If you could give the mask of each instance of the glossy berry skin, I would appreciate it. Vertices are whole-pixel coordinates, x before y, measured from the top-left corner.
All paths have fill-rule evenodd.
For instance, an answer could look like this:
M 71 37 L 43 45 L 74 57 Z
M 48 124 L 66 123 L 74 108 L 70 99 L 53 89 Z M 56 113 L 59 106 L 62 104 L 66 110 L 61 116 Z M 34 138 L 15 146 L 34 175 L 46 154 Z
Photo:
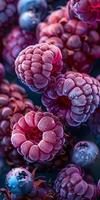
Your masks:
M 27 32 L 24 30 L 18 27 L 15 27 L 3 40 L 4 49 L 3 50 L 3 56 L 4 62 L 6 62 L 9 66 L 8 71 L 11 72 L 15 70 L 14 62 L 16 58 L 20 52 L 21 51 L 29 45 L 31 44 L 35 44 L 36 40 L 34 33 Z
M 79 142 L 74 146 L 72 156 L 72 162 L 76 164 L 76 165 L 83 166 L 83 167 L 91 164 L 95 162 L 95 161 L 99 156 L 99 150 L 96 144 L 92 142 L 88 141 L 81 141 Z
M 42 162 L 47 161 L 53 159 L 53 158 L 59 151 L 61 149 L 64 142 L 64 132 L 63 127 L 59 120 L 53 114 L 45 112 L 46 113 L 41 112 L 37 112 L 31 111 L 24 116 L 19 119 L 18 123 L 15 124 L 12 131 L 11 141 L 14 147 L 17 148 L 18 152 L 25 157 L 23 158 L 27 160 L 30 162 L 36 162 L 34 161 Z
M 17 196 L 23 196 L 28 194 L 29 193 L 33 190 L 33 178 L 31 173 L 27 170 L 24 168 L 20 167 L 18 168 L 14 168 L 10 171 L 8 173 L 6 177 L 6 183 L 7 187 L 11 193 Z
M 75 165 L 68 165 L 67 167 L 62 170 L 61 171 L 58 175 L 58 176 L 55 182 L 55 186 L 54 187 L 56 192 L 58 196 L 58 199 L 61 200 L 63 199 L 64 200 L 96 200 L 96 186 L 94 184 L 90 184 L 85 181 L 84 179 L 84 175 L 81 170 L 80 168 L 79 168 Z
M 45 43 L 41 44 L 37 44 L 32 46 L 28 46 L 27 48 L 20 52 L 15 62 L 15 67 L 16 73 L 19 78 L 24 83 L 33 91 L 38 92 L 42 92 L 45 90 L 49 83 L 51 79 L 52 74 L 53 76 L 61 72 L 62 68 L 62 57 L 60 49 L 54 45 L 49 45 Z
M 48 88 L 44 95 L 43 94 L 42 101 L 43 105 L 46 106 L 47 110 L 54 113 L 57 117 L 58 116 L 65 121 L 68 125 L 73 126 L 78 126 L 82 123 L 87 121 L 87 120 L 99 105 L 100 101 L 100 84 L 96 79 L 91 77 L 86 74 L 82 74 L 71 71 L 64 74 L 59 75 L 52 83 Z
M 7 27 L 9 30 L 9 28 L 15 21 L 17 14 L 17 4 L 18 0 L 0 0 L 0 28 L 1 32 L 0 30 L 0 35 L 4 36 L 4 33 L 7 33 Z
M 70 0 L 70 7 L 71 9 L 78 18 L 79 19 L 87 23 L 92 23 L 97 21 L 100 22 L 100 2 L 97 0 L 92 1 L 88 0 Z
M 47 2 L 44 0 L 19 0 L 18 5 L 18 10 L 19 14 L 21 14 L 27 11 L 31 11 L 34 12 L 34 13 L 39 20 L 42 20 L 45 16 L 47 12 Z
M 74 17 L 75 18 L 71 18 L 67 17 L 69 9 L 67 5 L 65 8 L 62 8 L 57 11 L 54 12 L 49 15 L 46 21 L 42 23 L 39 24 L 37 30 L 37 36 L 39 43 L 41 43 L 45 42 L 51 44 L 53 44 L 60 48 L 61 52 L 62 52 L 62 56 L 65 68 L 65 71 L 70 71 L 68 70 L 77 71 L 83 73 L 90 73 L 92 69 L 93 65 L 93 61 L 94 61 L 98 58 L 100 58 L 100 42 L 99 29 L 99 25 L 100 24 L 96 23 L 89 25 L 86 23 Z
M 0 63 L 0 83 L 3 79 L 5 74 L 5 70 L 3 65 L 4 64 Z
M 26 30 L 27 31 L 33 31 L 39 23 L 39 19 L 37 18 L 36 17 L 34 13 L 35 12 L 30 11 L 26 11 L 28 12 L 25 12 L 20 15 L 19 22 L 20 27 Z

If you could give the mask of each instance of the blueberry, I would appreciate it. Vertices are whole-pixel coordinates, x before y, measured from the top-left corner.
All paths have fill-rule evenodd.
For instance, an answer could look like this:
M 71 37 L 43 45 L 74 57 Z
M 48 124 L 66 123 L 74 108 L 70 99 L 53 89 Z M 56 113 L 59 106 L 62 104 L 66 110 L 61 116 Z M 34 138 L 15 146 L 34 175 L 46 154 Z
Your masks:
M 29 171 L 24 168 L 18 167 L 20 168 L 15 168 L 13 169 L 7 174 L 6 179 L 6 184 L 9 191 L 13 194 L 18 196 L 22 196 L 29 193 L 33 190 L 33 179 L 32 175 Z
M 18 10 L 19 14 L 23 14 L 21 13 L 31 10 L 29 11 L 34 11 L 38 16 L 42 16 L 39 18 L 43 19 L 47 11 L 47 4 L 45 0 L 19 0 L 18 6 Z
M 72 162 L 80 166 L 84 166 L 83 167 L 88 165 L 94 162 L 98 156 L 99 154 L 99 150 L 95 143 L 87 141 L 81 141 L 77 143 L 74 148 L 72 154 Z
M 20 27 L 21 27 L 26 30 L 28 31 L 32 31 L 38 24 L 39 23 L 39 19 L 37 18 L 36 17 L 34 13 L 35 12 L 29 11 L 22 13 L 19 19 L 19 21 Z

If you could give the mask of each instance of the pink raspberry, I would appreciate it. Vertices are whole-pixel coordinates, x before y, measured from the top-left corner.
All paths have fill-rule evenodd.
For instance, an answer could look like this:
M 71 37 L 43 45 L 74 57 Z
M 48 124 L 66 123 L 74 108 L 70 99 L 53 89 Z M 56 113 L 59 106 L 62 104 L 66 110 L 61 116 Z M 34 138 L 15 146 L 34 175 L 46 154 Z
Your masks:
M 70 3 L 70 8 L 80 20 L 90 23 L 92 23 L 96 21 L 100 22 L 100 1 L 96 0 L 70 0 L 69 5 Z
M 57 178 L 55 182 L 55 187 L 54 187 L 59 199 L 60 200 L 92 200 L 96 200 L 96 195 L 97 195 L 96 191 L 96 187 L 93 183 L 89 183 L 85 180 L 84 179 L 84 175 L 81 170 L 81 169 L 74 165 L 69 165 L 65 168 L 59 173 Z
M 68 125 L 73 126 L 77 126 L 84 122 L 86 122 L 89 117 L 90 117 L 91 113 L 93 113 L 98 106 L 100 102 L 100 83 L 95 78 L 91 77 L 86 74 L 82 74 L 74 72 L 67 72 L 67 73 L 59 75 L 52 83 L 44 94 L 42 98 L 42 101 L 44 105 L 47 109 L 49 111 L 60 117 L 67 122 Z
M 3 55 L 4 61 L 5 61 L 10 65 L 8 70 L 11 71 L 14 69 L 15 69 L 14 62 L 16 58 L 20 52 L 21 51 L 29 45 L 34 44 L 35 44 L 36 40 L 35 35 L 34 37 L 34 33 L 26 32 L 26 31 L 19 28 L 20 27 L 15 27 L 3 40 L 4 49 L 3 50 Z M 11 70 L 10 68 L 11 66 Z
M 25 159 L 31 162 L 36 162 L 34 161 L 42 162 L 53 159 L 53 158 L 59 151 L 61 149 L 64 142 L 64 132 L 62 124 L 60 122 L 57 117 L 56 118 L 53 114 L 45 112 L 37 112 L 31 111 L 24 116 L 19 119 L 18 123 L 15 124 L 13 128 L 11 139 L 11 141 L 14 147 L 17 148 L 18 152 L 22 155 L 23 155 Z
M 34 91 L 39 92 L 39 91 L 43 92 L 43 90 L 45 90 L 51 78 L 51 76 L 61 72 L 62 68 L 62 57 L 61 52 L 59 48 L 53 45 L 44 44 L 40 43 L 42 44 L 38 44 L 31 46 L 29 46 L 20 53 L 17 58 L 15 62 L 15 68 L 17 75 L 21 80 L 23 82 L 27 85 Z
M 100 58 L 100 41 L 99 28 L 99 24 L 95 23 L 96 24 L 89 25 L 84 22 L 83 22 L 76 18 L 70 19 L 65 14 L 65 10 L 66 9 L 62 8 L 60 10 L 53 13 L 49 16 L 45 22 L 39 24 L 38 28 L 37 29 L 37 36 L 39 43 L 43 43 L 44 42 L 55 45 L 61 49 L 63 61 L 65 66 L 66 71 L 67 70 L 72 70 L 85 73 L 89 73 L 92 69 L 93 61 L 95 61 L 95 59 Z M 63 17 L 61 18 L 59 13 L 60 13 L 62 9 L 63 13 Z M 66 8 L 67 13 L 67 9 L 68 5 Z
M 4 67 L 1 62 L 0 65 L 0 83 L 4 77 L 5 72 Z

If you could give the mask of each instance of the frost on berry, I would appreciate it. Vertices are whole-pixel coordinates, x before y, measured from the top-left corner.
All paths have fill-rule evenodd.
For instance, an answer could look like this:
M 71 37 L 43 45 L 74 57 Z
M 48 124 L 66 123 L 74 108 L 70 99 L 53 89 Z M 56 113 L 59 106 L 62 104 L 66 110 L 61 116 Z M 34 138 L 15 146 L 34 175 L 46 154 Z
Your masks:
M 15 62 L 15 68 L 17 76 L 21 79 L 21 81 L 25 83 L 27 85 L 34 91 L 40 92 L 39 91 L 43 92 L 43 90 L 45 90 L 47 86 L 50 81 L 52 75 L 54 76 L 60 72 L 61 72 L 62 68 L 62 57 L 61 52 L 59 48 L 53 45 L 49 45 L 45 43 L 41 44 L 37 44 L 32 46 L 29 46 L 20 53 L 17 58 Z
M 37 112 L 31 111 L 24 116 L 19 119 L 18 123 L 15 124 L 13 128 L 11 139 L 11 141 L 14 147 L 17 148 L 18 152 L 22 155 L 23 155 L 25 159 L 31 162 L 36 162 L 34 161 L 42 162 L 53 159 L 53 158 L 59 151 L 61 149 L 64 142 L 64 132 L 63 127 L 59 120 L 53 114 L 45 112 L 46 113 L 41 112 Z
M 42 98 L 42 103 L 43 101 L 44 106 L 46 106 L 47 110 L 54 113 L 54 114 L 58 116 L 65 121 L 68 125 L 73 126 L 78 126 L 82 123 L 87 121 L 87 120 L 99 105 L 100 101 L 100 84 L 96 79 L 91 77 L 86 74 L 82 74 L 74 72 L 67 72 L 67 73 L 59 75 L 52 83 L 48 88 L 44 94 Z

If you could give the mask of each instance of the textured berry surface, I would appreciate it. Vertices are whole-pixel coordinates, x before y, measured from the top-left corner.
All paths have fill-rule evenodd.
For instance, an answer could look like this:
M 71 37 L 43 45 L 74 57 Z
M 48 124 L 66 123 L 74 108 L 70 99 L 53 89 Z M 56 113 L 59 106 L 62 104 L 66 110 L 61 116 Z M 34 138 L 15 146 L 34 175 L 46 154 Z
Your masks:
M 89 117 L 90 117 L 91 113 L 93 113 L 98 106 L 100 102 L 100 84 L 96 79 L 91 77 L 86 74 L 82 74 L 74 72 L 67 72 L 67 73 L 59 75 L 56 79 L 47 90 L 43 96 L 42 99 L 44 106 L 46 106 L 47 110 L 51 112 L 65 120 L 70 126 L 77 126 L 81 124 L 82 122 L 86 122 Z
M 28 113 L 25 116 L 20 118 L 18 122 L 14 125 L 11 138 L 11 141 L 15 148 L 17 148 L 18 152 L 20 152 L 22 156 L 23 155 L 25 159 L 31 162 L 35 162 L 36 161 L 41 162 L 49 160 L 53 158 L 59 151 L 61 149 L 64 142 L 64 132 L 63 127 L 59 120 L 53 114 L 49 113 L 37 112 L 32 111 Z
M 34 33 L 27 32 L 18 27 L 15 27 L 3 40 L 4 49 L 3 50 L 3 55 L 4 61 L 8 63 L 10 65 L 8 70 L 11 71 L 15 69 L 14 62 L 16 58 L 20 52 L 21 51 L 29 45 L 31 44 L 35 44 L 36 40 L 34 34 Z
M 76 15 L 80 20 L 90 23 L 93 23 L 95 21 L 99 21 L 100 23 L 100 1 L 96 0 L 92 1 L 93 0 L 70 0 L 71 8 L 71 9 Z
M 81 170 L 77 166 L 73 165 L 69 165 L 61 171 L 58 176 L 55 182 L 55 189 L 58 196 L 58 199 L 60 200 L 64 199 L 62 200 L 92 200 L 92 199 L 96 200 L 96 188 L 94 184 L 90 184 L 85 181 L 84 179 L 84 175 Z
M 77 165 L 82 166 L 86 166 L 91 164 L 94 163 L 97 158 L 98 156 L 99 158 L 99 149 L 95 143 L 88 141 L 81 141 L 79 142 L 74 146 L 72 156 L 72 161 Z
M 37 36 L 39 43 L 40 43 L 46 42 L 50 44 L 54 44 L 60 48 L 61 50 L 64 63 L 65 67 L 65 70 L 72 70 L 80 72 L 89 73 L 92 69 L 92 65 L 93 61 L 97 58 L 100 58 L 100 43 L 99 28 L 99 24 L 96 23 L 92 25 L 87 25 L 86 23 L 79 20 L 75 18 L 71 19 L 68 19 L 68 17 L 66 17 L 67 8 L 64 7 L 59 10 L 52 13 L 48 17 L 46 21 L 47 22 L 40 23 L 37 30 Z
M 33 179 L 32 175 L 29 171 L 24 168 L 20 168 L 22 167 L 18 168 L 14 168 L 7 174 L 6 179 L 6 183 L 8 188 L 10 192 L 16 195 L 21 196 L 22 196 L 31 192 L 33 188 Z
M 52 75 L 54 75 L 61 72 L 62 68 L 62 57 L 60 49 L 54 45 L 43 44 L 41 43 L 42 44 L 38 44 L 31 46 L 29 46 L 21 52 L 20 53 L 17 58 L 15 62 L 15 68 L 17 76 L 21 79 L 21 81 L 25 83 L 27 85 L 34 91 L 39 91 L 43 92 L 44 88 L 45 90 L 47 86 L 48 85 Z

